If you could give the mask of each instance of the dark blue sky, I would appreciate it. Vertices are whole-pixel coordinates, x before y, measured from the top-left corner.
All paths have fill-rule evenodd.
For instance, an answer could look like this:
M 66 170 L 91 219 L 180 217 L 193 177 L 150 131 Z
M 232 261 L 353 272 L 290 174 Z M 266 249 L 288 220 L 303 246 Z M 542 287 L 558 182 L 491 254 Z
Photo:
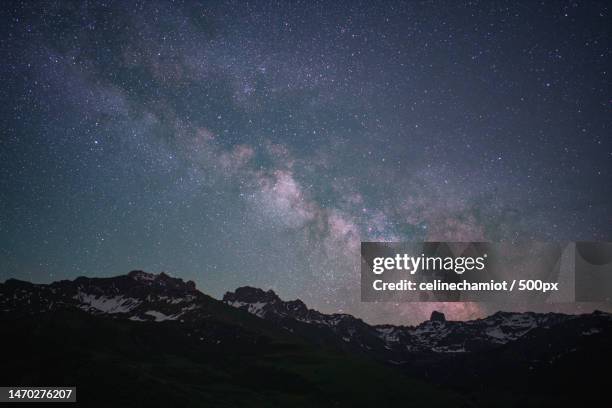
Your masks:
M 502 305 L 366 305 L 359 303 L 359 240 L 612 240 L 611 31 L 610 7 L 606 2 L 292 2 L 60 2 L 5 2 L 2 6 L 0 113 L 0 280 L 12 277 L 42 282 L 85 275 L 110 276 L 136 269 L 167 273 L 196 281 L 200 289 L 215 296 L 245 284 L 275 289 L 283 298 L 299 297 L 319 310 L 351 312 L 371 321 L 413 322 L 426 317 L 433 306 L 443 308 L 453 318 L 473 317 L 499 309 Z

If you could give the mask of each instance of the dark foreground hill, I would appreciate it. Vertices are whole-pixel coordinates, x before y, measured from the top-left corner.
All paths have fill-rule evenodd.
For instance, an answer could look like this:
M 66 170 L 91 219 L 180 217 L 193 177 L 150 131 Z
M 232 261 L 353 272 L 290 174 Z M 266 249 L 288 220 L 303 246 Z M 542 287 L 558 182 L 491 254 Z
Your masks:
M 606 375 L 611 360 L 612 318 L 603 313 L 574 316 L 556 314 L 500 313 L 471 322 L 449 322 L 438 312 L 428 321 L 414 327 L 384 325 L 372 326 L 347 314 L 327 315 L 307 308 L 300 300 L 284 302 L 274 292 L 242 287 L 218 301 L 198 291 L 194 284 L 162 274 L 154 275 L 138 271 L 112 278 L 81 278 L 41 286 L 11 279 L 0 285 L 0 333 L 4 342 L 0 385 L 76 385 L 81 406 L 191 406 L 236 407 L 243 406 L 338 407 L 369 406 L 556 406 L 573 402 L 582 405 L 605 398 Z

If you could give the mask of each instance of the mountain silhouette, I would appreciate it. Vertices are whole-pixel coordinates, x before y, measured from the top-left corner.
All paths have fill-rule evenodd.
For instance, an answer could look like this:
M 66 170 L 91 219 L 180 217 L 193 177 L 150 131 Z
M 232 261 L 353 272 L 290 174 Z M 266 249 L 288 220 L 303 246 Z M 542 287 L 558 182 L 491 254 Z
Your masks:
M 136 271 L 110 278 L 81 277 L 42 285 L 11 279 L 0 285 L 0 316 L 6 355 L 3 364 L 1 383 L 15 385 L 77 385 L 78 400 L 92 406 L 366 406 L 389 404 L 432 406 L 482 406 L 501 401 L 510 405 L 541 406 L 557 402 L 588 401 L 605 379 L 580 374 L 605 369 L 612 360 L 608 345 L 612 337 L 612 315 L 602 312 L 580 315 L 499 312 L 480 320 L 449 322 L 441 312 L 433 312 L 430 320 L 415 326 L 371 325 L 349 314 L 325 314 L 309 308 L 300 300 L 285 301 L 272 291 L 243 286 L 217 300 L 199 291 L 193 283 L 166 275 Z

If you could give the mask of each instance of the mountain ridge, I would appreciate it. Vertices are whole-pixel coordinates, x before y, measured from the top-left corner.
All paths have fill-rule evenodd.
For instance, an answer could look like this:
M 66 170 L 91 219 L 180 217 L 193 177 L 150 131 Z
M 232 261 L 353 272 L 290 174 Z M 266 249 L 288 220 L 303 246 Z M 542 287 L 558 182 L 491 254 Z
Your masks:
M 497 312 L 484 318 L 466 321 L 448 321 L 443 313 L 434 310 L 430 319 L 415 325 L 369 324 L 354 316 L 342 313 L 326 314 L 310 308 L 299 299 L 287 301 L 281 299 L 274 291 L 245 286 L 226 293 L 221 300 L 214 299 L 197 289 L 194 282 L 173 277 L 163 272 L 155 274 L 134 270 L 125 275 L 105 278 L 79 277 L 73 280 L 62 280 L 46 284 L 35 284 L 10 278 L 0 286 L 0 310 L 33 313 L 69 308 L 76 308 L 95 315 L 109 315 L 134 321 L 197 321 L 212 318 L 211 308 L 218 313 L 229 313 L 221 305 L 243 311 L 308 340 L 338 348 L 375 355 L 379 359 L 397 363 L 411 353 L 456 353 L 480 351 L 497 347 L 519 339 L 535 329 L 545 329 L 585 316 L 594 315 L 612 319 L 612 315 L 599 311 L 583 315 L 568 315 L 555 313 L 513 312 Z
M 355 384 L 367 391 L 372 385 L 364 379 L 374 373 L 399 404 L 403 400 L 397 389 L 424 390 L 419 396 L 431 406 L 435 396 L 460 400 L 466 395 L 465 406 L 497 406 L 502 394 L 509 406 L 542 406 L 542 401 L 583 403 L 584 395 L 595 395 L 604 385 L 604 377 L 578 376 L 586 370 L 606 370 L 612 356 L 609 346 L 612 336 L 612 315 L 599 311 L 581 315 L 499 312 L 481 319 L 466 321 L 449 321 L 441 312 L 433 312 L 429 320 L 413 326 L 371 325 L 349 314 L 325 314 L 309 308 L 300 300 L 283 301 L 274 291 L 243 286 L 217 300 L 199 291 L 193 283 L 167 275 L 133 271 L 127 274 L 108 278 L 82 277 L 45 284 L 37 284 L 11 279 L 0 284 L 0 327 L 11 344 L 5 372 L 24 380 L 55 384 L 58 366 L 66 383 L 86 384 L 94 396 L 96 384 L 115 372 L 116 365 L 130 374 L 129 387 L 144 382 L 157 391 L 162 384 L 173 383 L 176 389 L 156 393 L 170 401 L 183 398 L 182 389 L 188 385 L 195 399 L 208 398 L 217 406 L 223 406 L 226 386 L 234 387 L 243 396 L 227 406 L 247 406 L 251 398 L 260 398 L 261 406 L 267 406 L 260 392 L 264 389 L 280 401 L 287 396 L 284 386 L 292 388 L 289 407 L 307 395 L 309 402 L 303 406 L 370 406 L 379 402 L 366 391 L 351 397 Z M 22 357 L 41 370 L 34 381 Z M 99 368 L 101 378 L 89 381 L 89 364 Z M 145 380 L 139 372 L 147 367 L 153 367 Z M 124 399 L 133 398 L 128 387 L 124 389 Z M 202 388 L 202 380 L 216 386 Z M 45 366 L 36 356 L 43 353 Z M 388 385 L 389 378 L 396 378 L 397 382 Z M 444 390 L 441 394 L 428 385 Z M 185 380 L 175 383 L 177 375 Z M 562 396 L 550 398 L 561 390 Z M 197 401 L 187 405 L 198 406 Z

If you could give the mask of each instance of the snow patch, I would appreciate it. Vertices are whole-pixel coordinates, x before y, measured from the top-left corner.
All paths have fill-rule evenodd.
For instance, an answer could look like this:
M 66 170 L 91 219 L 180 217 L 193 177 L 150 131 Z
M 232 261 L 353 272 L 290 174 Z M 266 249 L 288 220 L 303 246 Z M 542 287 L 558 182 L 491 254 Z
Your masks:
M 125 298 L 121 295 L 112 297 L 102 296 L 80 292 L 73 297 L 82 303 L 80 308 L 87 311 L 92 311 L 92 310 L 110 314 L 119 313 L 125 313 L 129 312 L 141 304 L 139 300 L 132 298 Z
M 154 317 L 156 322 L 159 322 L 167 320 L 175 320 L 180 316 L 172 315 L 169 316 L 157 311 L 148 311 L 144 314 Z
M 265 314 L 264 307 L 268 304 L 263 302 L 250 303 L 238 301 L 225 302 L 230 306 L 241 309 L 246 309 L 250 313 L 255 315 L 259 317 L 264 317 Z

